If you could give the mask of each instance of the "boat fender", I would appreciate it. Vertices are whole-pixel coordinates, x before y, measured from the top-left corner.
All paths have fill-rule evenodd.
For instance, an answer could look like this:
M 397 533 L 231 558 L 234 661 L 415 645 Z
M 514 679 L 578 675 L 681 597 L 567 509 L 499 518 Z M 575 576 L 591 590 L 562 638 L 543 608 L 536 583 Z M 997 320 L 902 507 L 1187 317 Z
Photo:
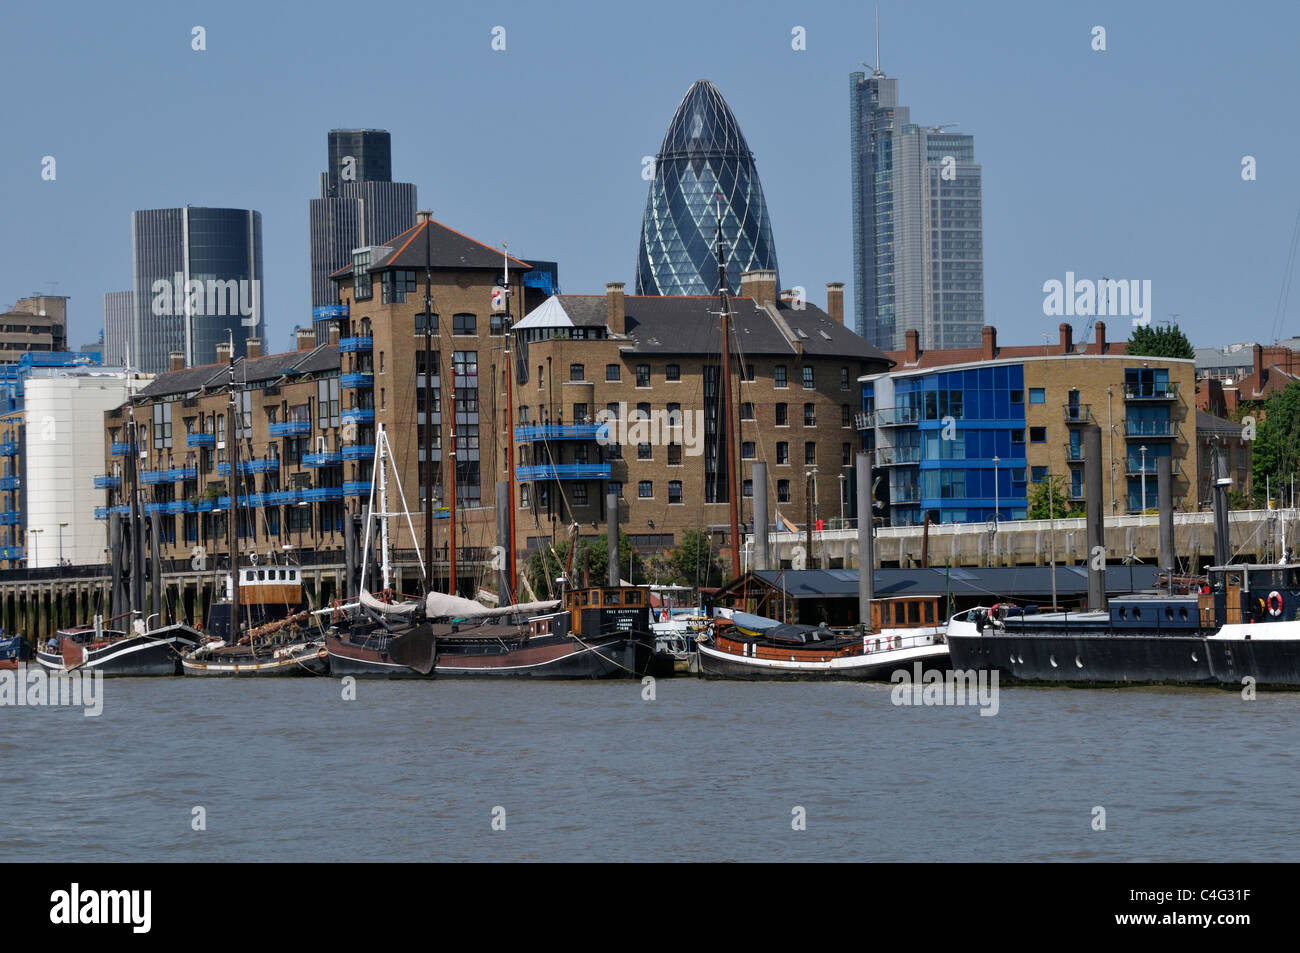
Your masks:
M 1284 608 L 1284 601 L 1282 596 L 1278 591 L 1274 590 L 1268 594 L 1266 606 L 1269 615 L 1275 618 L 1281 616 Z
M 317 657 L 323 659 L 327 657 L 328 653 L 326 648 L 322 647 L 317 651 Z

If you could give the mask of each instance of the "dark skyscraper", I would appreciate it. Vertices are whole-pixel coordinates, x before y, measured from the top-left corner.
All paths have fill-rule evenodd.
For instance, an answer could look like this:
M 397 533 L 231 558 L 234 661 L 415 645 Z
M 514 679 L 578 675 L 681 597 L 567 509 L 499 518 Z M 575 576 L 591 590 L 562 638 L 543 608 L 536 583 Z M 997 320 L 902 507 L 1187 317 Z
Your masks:
M 973 136 L 944 132 L 942 127 L 922 127 L 910 121 L 910 109 L 898 105 L 898 80 L 875 71 L 869 76 L 859 71 L 851 74 L 851 150 L 854 263 L 854 328 L 866 340 L 884 350 L 902 350 L 906 330 L 917 329 L 924 350 L 978 346 L 983 322 L 982 172 L 974 156 Z
M 310 201 L 312 307 L 337 304 L 337 292 L 328 275 L 351 262 L 353 249 L 370 245 L 378 245 L 415 226 L 416 185 L 391 182 L 391 134 L 382 130 L 331 130 L 328 136 L 329 168 L 320 175 L 321 197 Z
M 778 268 L 768 213 L 753 156 L 733 114 L 712 82 L 700 79 L 689 88 L 672 119 L 656 159 L 645 210 L 638 254 L 636 288 L 639 295 L 708 295 L 716 293 L 718 268 L 715 248 L 719 203 L 721 203 L 723 240 L 726 246 L 729 290 L 738 294 L 742 272 Z
M 135 318 L 129 340 L 132 369 L 154 374 L 169 369 L 169 351 L 182 351 L 187 367 L 216 362 L 216 346 L 233 338 L 237 358 L 246 354 L 245 339 L 263 336 L 261 213 L 243 209 L 187 207 L 138 211 L 132 214 Z

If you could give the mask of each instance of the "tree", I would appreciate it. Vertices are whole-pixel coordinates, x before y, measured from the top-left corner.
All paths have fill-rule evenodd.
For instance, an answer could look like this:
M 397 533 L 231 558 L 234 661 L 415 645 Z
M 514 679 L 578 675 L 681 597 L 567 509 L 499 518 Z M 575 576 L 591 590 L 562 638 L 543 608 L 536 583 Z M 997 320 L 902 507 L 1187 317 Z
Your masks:
M 696 587 L 722 583 L 728 576 L 718 557 L 713 553 L 710 537 L 705 533 L 689 529 L 682 532 L 681 543 L 668 555 L 673 571 L 674 584 Z
M 1036 483 L 1030 492 L 1028 502 L 1028 518 L 1038 520 L 1073 518 L 1079 516 L 1076 508 L 1069 498 L 1064 476 L 1053 476 L 1049 474 L 1046 480 Z
M 535 593 L 554 592 L 556 579 L 562 575 L 568 558 L 569 540 L 563 540 L 553 547 L 542 547 L 527 558 L 524 571 Z M 608 574 L 608 549 L 606 535 L 580 537 L 571 572 L 571 588 L 582 585 L 583 581 L 584 561 L 589 571 L 593 584 L 604 584 Z M 619 564 L 621 578 L 626 578 L 630 568 L 633 581 L 645 579 L 645 567 L 640 555 L 634 551 L 628 535 L 620 529 L 619 536 Z M 633 564 L 629 568 L 629 558 Z
M 1271 396 L 1256 415 L 1256 435 L 1252 450 L 1253 496 L 1256 503 L 1263 503 L 1270 485 L 1278 493 L 1288 484 L 1300 460 L 1300 382 L 1293 382 L 1282 391 Z
M 1126 354 L 1134 356 L 1151 356 L 1190 359 L 1195 359 L 1195 350 L 1177 324 L 1157 327 L 1145 326 L 1134 328 L 1127 343 Z

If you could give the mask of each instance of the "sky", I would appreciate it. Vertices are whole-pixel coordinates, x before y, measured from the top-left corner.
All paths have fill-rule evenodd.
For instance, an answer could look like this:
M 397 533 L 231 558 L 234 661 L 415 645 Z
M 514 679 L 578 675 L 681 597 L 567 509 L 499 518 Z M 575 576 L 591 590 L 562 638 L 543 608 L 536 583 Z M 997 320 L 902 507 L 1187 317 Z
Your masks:
M 137 209 L 190 205 L 252 208 L 262 212 L 268 349 L 290 349 L 293 326 L 310 324 L 308 206 L 326 162 L 326 132 L 332 128 L 385 128 L 392 133 L 394 180 L 417 183 L 419 200 L 439 221 L 519 256 L 558 261 L 565 293 L 602 293 L 607 280 L 632 283 L 646 192 L 641 158 L 655 153 L 680 98 L 695 79 L 712 79 L 731 107 L 755 155 L 771 218 L 783 286 L 802 285 L 823 306 L 826 281 L 846 282 L 846 311 L 853 312 L 848 75 L 876 57 L 871 3 L 765 2 L 522 3 L 480 2 L 291 3 L 181 0 L 139 4 L 6 4 L 0 16 L 0 129 L 0 308 L 34 292 L 69 295 L 70 345 L 93 341 L 102 326 L 102 294 L 131 287 L 130 214 Z M 998 326 L 1000 343 L 1036 344 L 1063 319 L 1044 315 L 1044 282 L 1075 276 L 1150 281 L 1152 318 L 1173 316 L 1198 347 L 1300 335 L 1300 292 L 1287 300 L 1290 248 L 1300 206 L 1300 132 L 1291 107 L 1300 84 L 1300 5 L 1286 3 L 1118 2 L 884 2 L 880 3 L 880 67 L 899 80 L 901 102 L 919 124 L 958 123 L 956 131 L 973 135 L 983 177 L 986 323 Z M 1108 338 L 1124 336 L 1128 320 L 1111 318 Z M 192 50 L 193 27 L 204 27 L 206 50 Z M 1096 26 L 1105 27 L 1105 51 L 1093 50 Z M 794 28 L 803 27 L 806 49 L 793 49 Z M 1254 157 L 1255 179 L 1242 179 L 1246 156 Z M 54 157 L 54 180 L 41 177 Z

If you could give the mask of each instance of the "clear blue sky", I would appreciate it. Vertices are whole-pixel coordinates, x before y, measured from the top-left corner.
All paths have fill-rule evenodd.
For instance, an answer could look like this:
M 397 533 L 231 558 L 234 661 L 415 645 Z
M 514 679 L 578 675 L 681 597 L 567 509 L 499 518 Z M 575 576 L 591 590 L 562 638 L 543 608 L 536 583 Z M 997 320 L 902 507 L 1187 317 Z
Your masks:
M 255 208 L 263 213 L 269 346 L 285 349 L 293 324 L 309 324 L 308 207 L 326 160 L 326 130 L 335 127 L 384 127 L 393 134 L 394 178 L 418 184 L 420 205 L 451 226 L 518 254 L 558 260 L 565 292 L 601 292 L 607 280 L 632 281 L 645 189 L 640 158 L 655 152 L 674 109 L 692 80 L 708 77 L 722 90 L 754 150 L 772 218 L 784 285 L 802 284 L 822 304 L 826 280 L 843 280 L 852 296 L 848 74 L 875 55 L 871 2 L 428 3 L 182 2 L 135 4 L 7 3 L 0 19 L 4 146 L 0 159 L 0 306 L 39 290 L 71 295 L 71 344 L 92 340 L 102 323 L 102 293 L 131 287 L 130 211 L 187 204 Z M 980 2 L 881 2 L 882 64 L 920 124 L 954 123 L 974 136 L 984 176 L 986 318 L 1008 343 L 1037 343 L 1059 320 L 1042 316 L 1043 282 L 1065 276 L 1151 279 L 1156 319 L 1173 312 L 1198 346 L 1271 337 L 1300 195 L 1300 133 L 1293 106 L 1300 79 L 1300 4 Z M 1299 288 L 1282 321 L 1281 337 L 1300 333 Z M 1241 180 L 1242 156 L 1257 157 L 1258 181 Z M 1107 28 L 1107 52 L 1089 48 L 1094 24 Z M 207 51 L 191 51 L 192 26 L 206 27 Z M 791 29 L 806 27 L 807 51 L 791 50 Z M 492 27 L 505 26 L 507 51 L 491 50 Z M 40 178 L 44 155 L 57 158 L 57 180 Z M 1111 319 L 1112 340 L 1127 322 Z

